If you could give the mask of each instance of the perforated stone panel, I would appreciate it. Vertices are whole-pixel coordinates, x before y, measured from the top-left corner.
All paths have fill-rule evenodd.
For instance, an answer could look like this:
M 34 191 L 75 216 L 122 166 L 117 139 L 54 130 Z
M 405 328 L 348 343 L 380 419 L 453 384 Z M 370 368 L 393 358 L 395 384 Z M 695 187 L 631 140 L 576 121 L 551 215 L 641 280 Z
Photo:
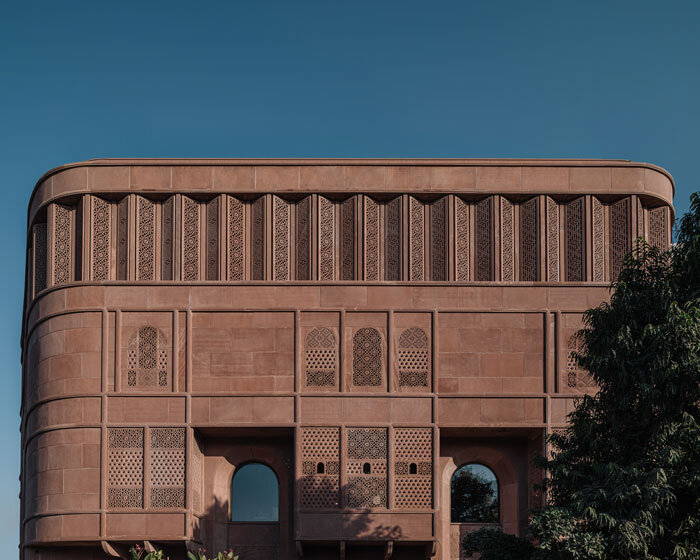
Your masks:
M 579 337 L 574 334 L 569 338 L 567 346 L 567 386 L 570 388 L 586 388 L 596 386 L 589 372 L 578 365 L 574 355 L 581 351 L 581 342 Z
M 331 387 L 336 385 L 336 359 L 337 353 L 336 338 L 334 333 L 330 328 L 324 327 L 319 327 L 311 330 L 307 335 L 305 341 L 305 382 L 307 387 Z
M 356 234 L 356 197 L 352 197 L 340 203 L 340 218 L 341 222 L 340 241 L 340 280 L 352 280 L 356 279 L 356 263 L 355 256 Z
M 630 218 L 631 212 L 630 205 L 631 199 L 627 197 L 610 205 L 610 258 L 611 280 L 616 281 L 622 268 L 624 256 L 631 250 L 631 243 Z
M 252 223 L 251 246 L 251 276 L 253 280 L 265 280 L 265 196 L 257 198 L 252 204 L 251 209 L 252 214 L 251 219 Z
M 206 203 L 206 280 L 219 280 L 219 261 L 220 257 L 219 253 L 219 210 L 220 198 L 216 197 Z
M 339 504 L 339 428 L 301 428 L 302 444 L 301 506 L 305 508 L 337 508 Z M 323 472 L 319 473 L 319 465 L 321 463 Z
M 124 197 L 117 205 L 117 234 L 116 247 L 117 251 L 116 268 L 116 280 L 124 280 L 128 279 L 129 261 L 129 197 Z
M 365 279 L 371 281 L 379 280 L 379 268 L 380 258 L 379 254 L 380 226 L 379 207 L 378 203 L 368 197 L 364 197 L 365 209 L 365 272 Z
M 92 260 L 91 264 L 93 281 L 104 281 L 109 279 L 110 273 L 110 206 L 108 202 L 97 197 L 93 197 L 92 220 Z
M 273 233 L 274 279 L 277 280 L 288 280 L 290 276 L 289 266 L 290 264 L 290 235 L 289 231 L 290 225 L 290 206 L 288 202 L 278 197 L 273 197 L 274 205 L 274 224 Z
M 515 278 L 515 233 L 514 229 L 515 225 L 515 208 L 514 204 L 504 197 L 501 197 L 501 241 L 502 253 L 501 257 L 502 269 L 502 281 L 513 281 Z
M 296 278 L 299 280 L 311 280 L 312 278 L 312 216 L 312 196 L 307 196 L 296 204 Z
M 581 281 L 585 280 L 585 199 L 580 197 L 566 204 L 566 236 L 565 240 L 566 254 L 566 281 Z
M 487 281 L 493 279 L 492 268 L 493 270 L 492 229 L 492 200 L 490 197 L 481 201 L 476 204 L 476 275 L 475 279 L 479 281 Z
M 543 507 L 543 491 L 537 487 L 542 483 L 544 474 L 543 469 L 539 466 L 535 464 L 535 460 L 544 454 L 544 441 L 543 434 L 539 433 L 536 437 L 529 440 L 529 448 L 528 452 L 529 460 L 529 509 L 535 509 Z
M 245 257 L 245 224 L 244 205 L 239 199 L 228 196 L 227 231 L 227 235 L 228 245 L 227 249 L 228 265 L 228 280 L 240 281 L 244 279 L 245 269 L 244 261 Z
M 431 428 L 395 428 L 394 433 L 394 446 L 395 462 L 394 466 L 395 502 L 395 508 L 430 508 L 432 504 L 432 481 L 433 439 Z
M 152 428 L 150 434 L 150 508 L 184 508 L 185 504 L 185 428 Z
M 444 196 L 430 205 L 430 249 L 431 279 L 437 281 L 444 281 L 448 280 L 448 202 L 448 197 Z
M 143 428 L 108 428 L 108 485 L 107 508 L 143 508 Z
M 195 201 L 183 196 L 183 213 L 184 217 L 183 226 L 183 279 L 186 281 L 195 281 L 199 280 L 200 244 L 199 238 L 200 234 L 200 205 Z
M 370 327 L 358 329 L 353 336 L 353 384 L 356 386 L 380 386 L 382 379 L 382 362 L 383 358 L 382 337 L 378 330 Z
M 605 281 L 605 253 L 604 255 L 605 242 L 604 208 L 602 204 L 596 197 L 592 197 L 592 242 L 593 264 L 593 281 L 600 282 Z
M 534 197 L 520 204 L 519 227 L 519 277 L 521 281 L 538 281 L 540 276 L 539 267 L 539 259 L 538 240 L 539 236 L 538 201 L 537 197 Z
M 47 284 L 47 227 L 46 223 L 42 223 L 34 225 L 34 241 L 33 245 L 34 249 L 34 293 L 35 295 L 46 288 Z
M 649 210 L 649 243 L 657 247 L 662 250 L 668 249 L 667 234 L 667 210 L 664 206 Z
M 424 248 L 425 228 L 425 217 L 423 204 L 418 200 L 413 197 L 409 197 L 409 201 L 410 221 L 409 225 L 410 231 L 409 237 L 410 241 L 409 253 L 410 257 L 410 279 L 416 281 L 424 280 L 424 262 L 425 252 Z
M 71 269 L 72 265 L 71 246 L 72 222 L 71 210 L 66 206 L 55 204 L 53 238 L 53 281 L 54 285 L 59 285 L 67 283 L 71 280 Z
M 162 203 L 161 238 L 161 280 L 174 280 L 174 257 L 173 253 L 174 249 L 174 197 L 171 197 Z
M 349 508 L 387 508 L 387 471 L 386 471 L 388 452 L 387 430 L 383 428 L 349 428 L 347 432 L 347 485 L 344 498 L 345 506 Z
M 137 280 L 155 280 L 155 204 L 151 201 L 142 197 L 137 197 L 137 209 L 138 213 L 137 222 Z
M 560 281 L 559 249 L 559 206 L 557 202 L 549 197 L 547 197 L 546 202 L 547 234 L 547 268 L 549 281 Z
M 126 369 L 126 385 L 130 388 L 154 388 L 166 389 L 170 386 L 169 363 L 170 348 L 166 337 L 160 330 L 152 326 L 142 326 L 129 340 Z
M 319 242 L 320 280 L 334 280 L 334 275 L 335 232 L 335 216 L 333 203 L 329 200 L 323 197 L 319 197 Z
M 455 199 L 455 257 L 456 279 L 459 281 L 468 281 L 470 273 L 470 233 L 469 229 L 470 211 L 470 205 L 457 196 Z
M 402 216 L 401 197 L 397 197 L 385 203 L 384 240 L 384 252 L 385 262 L 384 279 L 390 281 L 401 280 L 401 268 L 402 264 L 401 257 L 402 244 L 401 239 L 401 218 Z
M 428 387 L 429 383 L 430 362 L 429 341 L 428 337 L 423 329 L 416 327 L 403 330 L 399 338 L 398 351 L 398 364 L 399 386 L 404 387 Z

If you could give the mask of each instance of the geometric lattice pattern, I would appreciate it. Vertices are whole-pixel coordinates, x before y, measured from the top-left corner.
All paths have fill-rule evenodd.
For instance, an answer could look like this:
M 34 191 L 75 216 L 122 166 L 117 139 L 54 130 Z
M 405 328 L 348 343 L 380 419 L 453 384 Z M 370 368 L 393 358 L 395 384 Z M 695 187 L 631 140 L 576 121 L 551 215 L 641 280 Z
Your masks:
M 409 250 L 410 260 L 410 279 L 414 281 L 424 280 L 424 211 L 423 204 L 417 199 L 409 197 L 410 213 L 410 246 Z
M 382 379 L 382 337 L 378 330 L 370 327 L 357 329 L 353 337 L 353 384 L 356 386 L 380 386 Z
M 110 218 L 109 203 L 106 201 L 94 196 L 93 201 L 92 240 L 92 278 L 96 281 L 104 281 L 109 279 L 110 267 Z
M 380 261 L 379 250 L 380 228 L 379 207 L 378 203 L 366 196 L 365 199 L 365 280 L 372 281 L 379 280 L 379 263 Z
M 662 250 L 668 249 L 667 236 L 667 211 L 665 206 L 649 210 L 649 243 L 652 245 L 657 247 Z
M 429 369 L 429 347 L 428 338 L 424 330 L 416 327 L 403 330 L 399 338 L 397 366 L 398 364 L 399 386 L 404 387 L 428 387 Z
M 433 441 L 431 428 L 395 428 L 394 433 L 394 442 L 395 462 L 394 466 L 395 502 L 395 508 L 430 508 L 432 504 L 432 479 Z
M 584 388 L 596 386 L 588 371 L 579 366 L 575 358 L 575 354 L 579 353 L 581 349 L 581 340 L 575 333 L 569 338 L 567 350 L 567 386 L 570 388 Z
M 401 280 L 402 275 L 401 270 L 402 263 L 401 259 L 402 245 L 401 241 L 402 237 L 401 229 L 402 203 L 402 197 L 398 196 L 385 204 L 384 239 L 384 253 L 385 259 L 384 280 L 391 281 Z
M 290 272 L 289 270 L 290 258 L 289 254 L 290 250 L 290 206 L 288 202 L 278 197 L 273 197 L 274 204 L 273 229 L 273 252 L 274 266 L 273 268 L 275 280 L 289 280 Z
M 335 242 L 334 238 L 335 230 L 334 206 L 332 201 L 324 197 L 319 197 L 319 227 L 320 231 L 319 248 L 320 280 L 325 281 L 334 280 L 334 260 Z
M 234 281 L 244 280 L 244 243 L 245 239 L 244 234 L 245 227 L 244 205 L 240 200 L 232 197 L 228 197 L 228 212 L 227 219 L 228 245 L 227 249 L 228 259 L 228 279 Z
M 455 201 L 455 253 L 456 281 L 468 281 L 470 268 L 469 245 L 470 238 L 469 225 L 469 217 L 470 207 L 465 201 L 456 196 Z
M 352 197 L 340 203 L 340 280 L 352 280 L 356 279 L 356 265 L 355 256 L 356 234 L 356 197 Z
M 585 280 L 585 247 L 584 243 L 585 235 L 585 201 L 584 197 L 580 197 L 566 204 L 566 236 L 565 240 L 566 248 L 566 281 L 581 281 Z
M 184 216 L 183 225 L 183 279 L 186 281 L 195 281 L 199 280 L 199 262 L 200 211 L 199 204 L 195 201 L 189 198 L 183 197 L 183 212 Z
M 448 198 L 445 195 L 430 205 L 430 250 L 431 272 L 431 279 L 435 281 L 446 281 L 448 278 L 448 233 L 447 229 L 448 223 Z
M 326 327 L 321 327 L 312 329 L 306 336 L 305 364 L 306 386 L 335 386 L 336 372 L 336 339 L 332 330 Z
M 519 226 L 519 277 L 521 281 L 535 281 L 539 280 L 538 238 L 539 236 L 538 219 L 538 197 L 533 197 L 520 205 Z
M 251 204 L 251 243 L 251 280 L 265 280 L 265 196 L 261 196 Z
M 33 245 L 34 251 L 33 255 L 34 261 L 34 293 L 35 295 L 46 288 L 47 282 L 47 226 L 45 222 L 34 225 L 34 241 Z
M 515 236 L 514 228 L 515 222 L 515 208 L 512 202 L 501 196 L 501 221 L 502 237 L 501 241 L 502 251 L 502 281 L 513 281 L 515 276 L 514 272 L 514 268 L 515 248 L 514 250 Z
M 387 508 L 387 472 L 386 468 L 388 453 L 387 428 L 349 428 L 347 432 L 347 487 L 345 493 L 345 506 L 351 508 Z
M 160 330 L 152 326 L 143 326 L 134 333 L 129 341 L 127 356 L 127 386 L 130 387 L 166 389 L 169 385 L 169 351 L 167 339 Z
M 302 450 L 301 507 L 306 508 L 322 509 L 327 508 L 337 508 L 339 504 L 339 428 L 301 428 Z
M 630 218 L 630 196 L 610 205 L 610 256 L 611 280 L 616 281 L 622 268 L 624 256 L 630 251 L 631 245 Z
M 160 276 L 161 280 L 174 280 L 173 270 L 174 258 L 173 252 L 174 246 L 174 197 L 170 197 L 162 203 L 161 222 L 161 237 L 160 241 L 161 249 L 161 260 L 160 264 L 161 272 Z
M 546 200 L 547 236 L 547 268 L 549 281 L 560 281 L 559 251 L 559 210 L 557 202 L 547 196 Z
M 185 428 L 152 428 L 150 434 L 150 508 L 185 508 Z
M 219 266 L 220 254 L 219 247 L 220 197 L 216 197 L 206 203 L 206 227 L 205 231 L 206 239 L 206 243 L 205 276 L 206 280 L 219 280 Z
M 107 508 L 143 508 L 143 428 L 108 428 L 108 485 Z
M 605 242 L 604 208 L 602 204 L 596 197 L 592 197 L 592 242 L 593 264 L 593 281 L 602 283 L 605 279 L 605 253 L 604 255 Z
M 493 236 L 492 229 L 492 197 L 484 199 L 476 204 L 476 263 L 475 280 L 480 281 L 485 281 L 492 280 L 492 240 Z
M 312 257 L 311 253 L 312 247 L 312 196 L 307 196 L 296 204 L 296 280 L 312 280 L 311 268 L 312 264 Z
M 138 214 L 137 245 L 138 256 L 137 263 L 137 280 L 151 280 L 155 279 L 155 205 L 152 201 L 138 196 L 137 201 Z
M 70 282 L 71 266 L 71 232 L 72 228 L 71 211 L 69 208 L 61 205 L 55 204 L 54 232 L 53 249 L 53 281 L 54 285 L 64 284 Z

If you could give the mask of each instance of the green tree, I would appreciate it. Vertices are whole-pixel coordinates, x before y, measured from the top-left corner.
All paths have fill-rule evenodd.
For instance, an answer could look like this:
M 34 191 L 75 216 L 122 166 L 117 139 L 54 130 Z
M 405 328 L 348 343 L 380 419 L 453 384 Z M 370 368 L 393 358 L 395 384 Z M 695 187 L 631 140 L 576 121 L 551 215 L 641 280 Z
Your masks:
M 497 493 L 491 480 L 486 479 L 483 475 L 474 472 L 464 467 L 456 471 L 451 482 L 451 522 L 467 522 L 498 523 L 499 509 Z

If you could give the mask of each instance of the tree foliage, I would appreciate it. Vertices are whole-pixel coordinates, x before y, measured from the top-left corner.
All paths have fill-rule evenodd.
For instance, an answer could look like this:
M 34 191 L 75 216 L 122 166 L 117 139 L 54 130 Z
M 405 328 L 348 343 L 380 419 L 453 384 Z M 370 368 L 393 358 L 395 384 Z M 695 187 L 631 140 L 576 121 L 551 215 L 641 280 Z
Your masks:
M 462 467 L 454 475 L 451 482 L 451 522 L 467 522 L 498 523 L 499 507 L 497 493 L 491 482 L 482 476 Z

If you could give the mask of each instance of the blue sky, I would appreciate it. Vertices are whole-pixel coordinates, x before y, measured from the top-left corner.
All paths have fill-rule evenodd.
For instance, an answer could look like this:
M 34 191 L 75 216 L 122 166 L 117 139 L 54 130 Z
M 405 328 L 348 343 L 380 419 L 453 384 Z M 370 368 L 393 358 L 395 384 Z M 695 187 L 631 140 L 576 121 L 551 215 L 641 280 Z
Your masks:
M 19 348 L 27 201 L 34 183 L 45 170 L 64 163 L 96 157 L 264 156 L 337 157 L 609 157 L 651 162 L 665 167 L 675 176 L 677 214 L 687 210 L 689 193 L 700 190 L 698 163 L 700 119 L 700 5 L 697 1 L 474 1 L 232 2 L 124 1 L 118 2 L 6 2 L 0 5 L 0 158 L 3 200 L 0 228 L 5 273 L 0 276 L 5 311 L 0 319 L 0 350 L 5 357 L 4 388 L 0 395 L 0 445 L 7 459 L 0 464 L 0 552 L 15 554 L 18 537 L 19 393 L 20 381 Z

